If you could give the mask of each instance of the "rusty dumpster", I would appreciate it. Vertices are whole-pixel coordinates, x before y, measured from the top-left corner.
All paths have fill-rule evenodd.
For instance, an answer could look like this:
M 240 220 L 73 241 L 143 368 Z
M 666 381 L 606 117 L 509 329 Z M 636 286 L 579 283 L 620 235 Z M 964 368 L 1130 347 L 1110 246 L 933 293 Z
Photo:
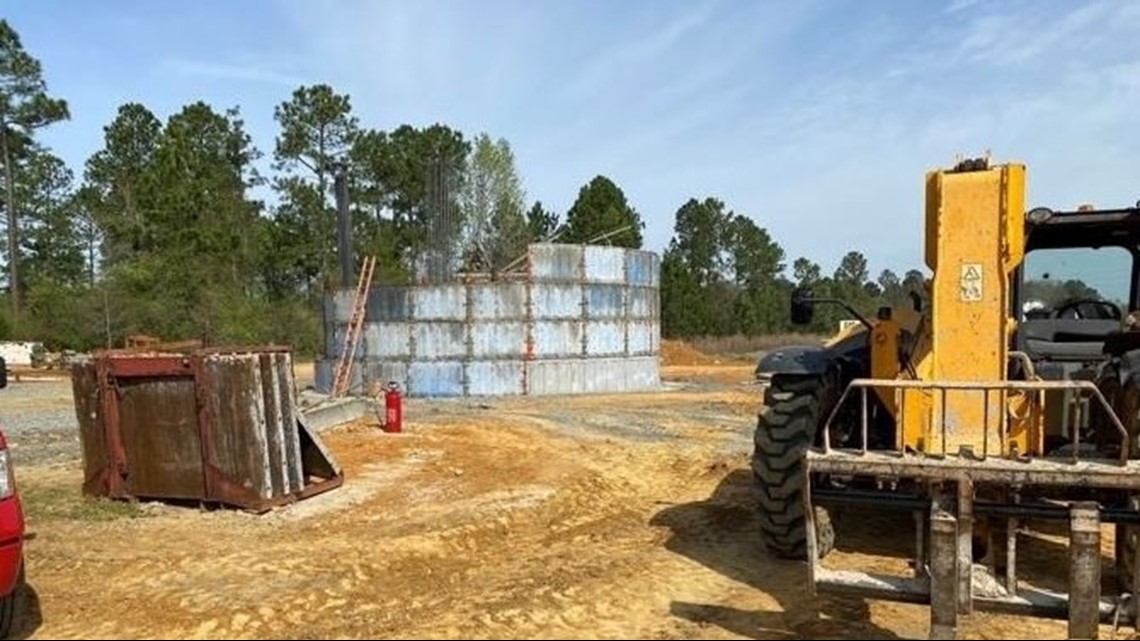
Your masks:
M 182 352 L 101 351 L 72 366 L 72 385 L 84 466 L 84 494 L 126 499 L 198 501 L 261 512 L 338 487 L 343 481 L 343 473 L 316 433 L 308 428 L 297 406 L 291 351 L 283 346 L 248 348 L 205 348 Z

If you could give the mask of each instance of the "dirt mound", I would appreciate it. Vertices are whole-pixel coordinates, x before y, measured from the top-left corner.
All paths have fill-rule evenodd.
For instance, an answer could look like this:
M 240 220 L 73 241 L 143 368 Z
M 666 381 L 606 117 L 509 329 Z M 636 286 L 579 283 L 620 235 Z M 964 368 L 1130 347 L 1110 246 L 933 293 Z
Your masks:
M 660 351 L 663 364 L 667 366 L 680 366 L 711 365 L 720 361 L 696 349 L 684 341 L 668 340 L 662 340 Z

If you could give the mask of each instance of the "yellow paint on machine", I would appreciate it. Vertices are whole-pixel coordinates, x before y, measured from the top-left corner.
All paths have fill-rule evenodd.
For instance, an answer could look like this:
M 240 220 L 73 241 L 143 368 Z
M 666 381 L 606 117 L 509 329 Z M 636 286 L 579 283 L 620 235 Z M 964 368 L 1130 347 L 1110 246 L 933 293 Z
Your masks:
M 977 171 L 936 171 L 926 174 L 926 262 L 934 274 L 931 290 L 931 325 L 928 330 L 929 347 L 915 359 L 920 378 L 931 380 L 988 382 L 1006 379 L 1009 339 L 1015 322 L 1011 315 L 1009 276 L 1023 259 L 1024 236 L 1025 166 L 1008 164 Z M 902 394 L 903 445 L 931 453 L 957 453 L 965 445 L 980 453 L 985 442 L 988 454 L 1002 454 L 1002 426 L 1010 420 L 1010 442 L 1015 442 L 1020 452 L 1029 452 L 1035 413 L 1025 411 L 1024 399 L 1005 399 L 995 390 L 986 397 L 982 391 L 960 390 L 933 393 L 910 389 Z
M 898 377 L 900 325 L 897 321 L 893 319 L 879 319 L 871 334 L 871 377 L 877 379 L 893 379 Z M 893 415 L 898 416 L 897 397 L 897 390 L 893 388 L 881 388 L 875 388 L 876 393 L 887 409 Z

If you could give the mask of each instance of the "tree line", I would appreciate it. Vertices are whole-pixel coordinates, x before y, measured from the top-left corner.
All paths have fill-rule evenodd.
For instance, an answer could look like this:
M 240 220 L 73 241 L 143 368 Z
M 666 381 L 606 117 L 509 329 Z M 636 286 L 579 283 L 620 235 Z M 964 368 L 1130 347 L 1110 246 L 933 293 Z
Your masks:
M 844 254 L 832 275 L 825 274 L 819 264 L 803 256 L 792 260 L 788 277 L 788 255 L 766 230 L 749 217 L 731 211 L 723 201 L 713 197 L 686 201 L 676 212 L 673 237 L 662 258 L 661 287 L 663 334 L 668 337 L 724 336 L 740 334 L 754 336 L 788 332 L 835 333 L 840 320 L 852 316 L 837 306 L 819 305 L 812 323 L 805 328 L 791 325 L 789 307 L 793 287 L 808 287 L 816 297 L 840 298 L 868 317 L 880 306 L 910 304 L 911 292 L 925 298 L 925 276 L 920 270 L 909 270 L 901 277 L 888 268 L 872 279 L 863 253 L 854 250 Z
M 572 206 L 562 215 L 527 197 L 510 142 L 482 132 L 472 137 L 444 124 L 376 129 L 359 122 L 350 97 L 323 83 L 299 87 L 274 108 L 277 134 L 269 151 L 260 150 L 247 132 L 240 107 L 219 108 L 198 100 L 163 118 L 138 102 L 123 103 L 103 130 L 103 145 L 80 167 L 70 167 L 40 140 L 42 131 L 70 118 L 70 105 L 46 86 L 39 60 L 25 49 L 14 27 L 0 19 L 0 150 L 5 188 L 1 206 L 8 233 L 5 253 L 6 303 L 0 313 L 0 337 L 44 341 L 51 349 L 117 346 L 130 334 L 147 334 L 170 340 L 197 338 L 212 344 L 287 343 L 306 355 L 317 352 L 322 341 L 321 304 L 324 293 L 338 285 L 336 183 L 346 182 L 355 259 L 368 254 L 377 256 L 376 283 L 409 283 L 455 278 L 468 271 L 496 276 L 517 266 L 528 242 L 549 241 L 572 243 L 596 242 L 631 248 L 643 247 L 644 220 L 612 178 L 598 175 L 582 185 Z M 791 261 L 765 228 L 713 197 L 688 199 L 674 214 L 674 235 L 662 257 L 661 300 L 663 334 L 670 337 L 789 332 L 788 301 L 792 286 L 808 285 L 818 294 L 844 298 L 868 315 L 880 304 L 906 302 L 907 292 L 922 290 L 923 273 L 911 269 L 900 277 L 887 269 L 872 279 L 862 253 L 849 251 L 831 275 L 805 256 Z M 809 331 L 832 332 L 845 311 L 822 307 Z
M 407 283 L 459 277 L 464 272 L 498 273 L 518 265 L 528 242 L 547 240 L 581 244 L 601 237 L 614 246 L 641 247 L 644 222 L 612 179 L 598 175 L 585 184 L 564 217 L 527 198 L 509 142 L 482 132 L 473 137 L 443 124 L 420 127 L 405 124 L 388 131 L 366 126 L 354 114 L 351 97 L 323 84 L 298 87 L 273 110 L 278 132 L 269 153 L 258 148 L 246 130 L 240 107 L 221 108 L 196 100 L 163 119 L 139 102 L 124 103 L 103 130 L 103 145 L 80 167 L 70 167 L 40 140 L 44 130 L 71 117 L 69 103 L 46 86 L 40 61 L 26 50 L 14 26 L 0 19 L 0 152 L 5 190 L 1 205 L 8 234 L 4 254 L 5 304 L 0 315 L 0 337 L 43 341 L 53 348 L 85 349 L 121 345 L 126 335 L 145 334 L 169 340 L 200 339 L 212 344 L 274 342 L 292 344 L 302 353 L 316 353 L 321 341 L 321 296 L 338 283 L 335 183 L 346 182 L 355 261 L 367 253 L 378 257 L 374 283 Z

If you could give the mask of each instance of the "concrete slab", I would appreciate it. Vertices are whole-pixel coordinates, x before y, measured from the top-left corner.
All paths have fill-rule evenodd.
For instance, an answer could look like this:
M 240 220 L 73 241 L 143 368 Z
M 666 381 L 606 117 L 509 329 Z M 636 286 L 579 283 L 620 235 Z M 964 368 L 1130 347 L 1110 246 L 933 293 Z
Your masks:
M 318 433 L 349 422 L 354 421 L 366 416 L 379 416 L 378 412 L 382 410 L 378 403 L 365 398 L 347 397 L 334 400 L 330 400 L 326 399 L 307 406 L 303 406 L 301 411 L 307 426 L 312 430 Z

